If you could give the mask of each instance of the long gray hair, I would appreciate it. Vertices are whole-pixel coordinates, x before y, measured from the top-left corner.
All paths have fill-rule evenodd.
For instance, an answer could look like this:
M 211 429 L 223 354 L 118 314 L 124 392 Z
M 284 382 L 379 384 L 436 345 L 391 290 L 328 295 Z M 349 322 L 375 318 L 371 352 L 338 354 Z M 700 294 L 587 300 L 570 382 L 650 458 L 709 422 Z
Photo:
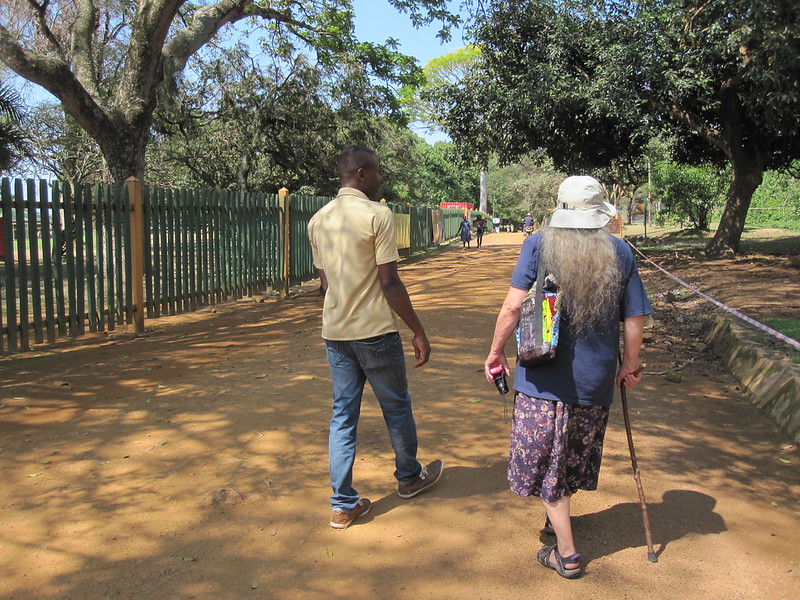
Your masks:
M 562 306 L 577 337 L 586 334 L 598 326 L 605 327 L 611 318 L 615 318 L 619 307 L 622 279 L 618 256 L 608 233 L 603 229 L 571 229 L 547 227 L 543 231 L 542 236 L 544 266 L 555 278 L 562 290 Z

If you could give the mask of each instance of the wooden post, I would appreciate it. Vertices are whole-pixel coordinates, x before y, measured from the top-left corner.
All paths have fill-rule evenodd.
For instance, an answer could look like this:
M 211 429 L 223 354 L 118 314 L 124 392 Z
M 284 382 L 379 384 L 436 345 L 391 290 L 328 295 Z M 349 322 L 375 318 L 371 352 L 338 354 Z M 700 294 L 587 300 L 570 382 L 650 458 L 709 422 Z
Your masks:
M 144 230 L 142 181 L 134 177 L 130 177 L 126 181 L 130 205 L 131 259 L 131 269 L 130 276 L 132 285 L 133 317 L 136 333 L 144 333 Z
M 409 256 L 413 253 L 414 249 L 413 238 L 413 229 L 412 210 L 412 206 L 410 202 L 407 202 L 406 205 L 409 217 L 409 246 L 408 250 Z
M 290 203 L 290 197 L 289 190 L 284 187 L 278 191 L 279 201 L 283 214 L 284 253 L 283 260 L 283 288 L 284 296 L 288 296 L 290 285 L 290 253 L 291 249 L 290 234 L 290 221 L 289 217 Z

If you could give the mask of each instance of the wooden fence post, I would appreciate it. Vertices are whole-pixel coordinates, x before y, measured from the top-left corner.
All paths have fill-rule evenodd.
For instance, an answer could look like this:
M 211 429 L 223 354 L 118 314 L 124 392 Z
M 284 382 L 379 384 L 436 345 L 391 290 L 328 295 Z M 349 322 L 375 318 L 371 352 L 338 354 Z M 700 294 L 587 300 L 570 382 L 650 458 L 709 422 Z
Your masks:
M 283 254 L 283 288 L 284 296 L 288 296 L 290 284 L 290 253 L 291 249 L 290 234 L 290 221 L 289 217 L 290 203 L 290 194 L 287 188 L 284 187 L 278 190 L 279 201 L 283 214 L 284 253 Z
M 144 333 L 144 230 L 143 207 L 143 190 L 141 180 L 131 177 L 126 180 L 130 205 L 131 259 L 131 270 L 130 275 L 132 287 L 133 313 L 135 328 L 137 333 Z

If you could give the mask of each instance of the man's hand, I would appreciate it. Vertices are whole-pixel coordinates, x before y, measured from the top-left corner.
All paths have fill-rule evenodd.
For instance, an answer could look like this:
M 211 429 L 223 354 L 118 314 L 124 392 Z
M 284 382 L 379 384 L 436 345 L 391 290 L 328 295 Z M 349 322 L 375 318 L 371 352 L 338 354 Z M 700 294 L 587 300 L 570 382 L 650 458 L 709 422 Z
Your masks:
M 419 368 L 428 362 L 431 350 L 430 344 L 425 334 L 415 335 L 412 341 L 412 346 L 414 347 L 415 359 L 414 368 Z
M 398 274 L 396 261 L 378 265 L 378 271 L 382 291 L 389 305 L 414 334 L 412 344 L 414 348 L 416 361 L 414 367 L 419 368 L 428 361 L 431 348 L 423 327 L 413 307 L 407 291 Z

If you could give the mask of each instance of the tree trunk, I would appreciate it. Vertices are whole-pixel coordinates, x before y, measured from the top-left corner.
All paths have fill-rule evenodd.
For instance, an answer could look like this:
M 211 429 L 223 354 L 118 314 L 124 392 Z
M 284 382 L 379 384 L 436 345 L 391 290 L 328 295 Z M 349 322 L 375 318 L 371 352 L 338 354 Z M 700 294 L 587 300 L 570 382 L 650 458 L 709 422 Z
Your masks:
M 145 170 L 145 158 L 146 150 L 149 139 L 149 123 L 145 125 L 129 126 L 120 125 L 107 135 L 100 136 L 97 140 L 104 158 L 108 175 L 113 183 L 120 184 L 132 176 L 144 180 Z
M 628 205 L 627 214 L 627 225 L 631 225 L 632 223 L 633 214 L 635 209 L 635 203 L 633 199 L 632 198 Z
M 486 169 L 481 169 L 480 174 L 480 191 L 479 210 L 484 213 L 488 213 L 488 174 Z
M 237 171 L 237 184 L 239 192 L 248 192 L 248 181 L 251 170 L 251 158 L 249 152 L 243 150 L 240 157 L 240 163 L 239 168 Z
M 707 246 L 706 250 L 709 256 L 719 256 L 728 251 L 739 253 L 740 240 L 753 194 L 763 180 L 763 163 L 753 156 L 757 154 L 744 151 L 732 158 L 733 175 L 719 226 L 714 236 Z

